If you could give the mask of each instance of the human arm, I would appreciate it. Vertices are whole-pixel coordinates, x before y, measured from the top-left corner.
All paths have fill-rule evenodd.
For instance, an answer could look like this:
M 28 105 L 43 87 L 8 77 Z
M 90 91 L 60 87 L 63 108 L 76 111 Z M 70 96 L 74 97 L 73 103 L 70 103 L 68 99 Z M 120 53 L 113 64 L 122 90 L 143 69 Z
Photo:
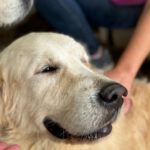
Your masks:
M 150 0 L 147 0 L 147 3 L 146 3 L 142 14 L 140 18 L 136 28 L 132 37 L 128 45 L 123 54 L 120 58 L 117 64 L 114 69 L 110 70 L 111 71 L 106 72 L 106 75 L 122 84 L 128 89 L 128 90 L 130 94 L 131 87 L 134 79 L 143 62 L 146 58 L 148 55 L 150 51 Z
M 0 150 L 20 150 L 19 146 L 17 145 L 7 145 L 6 143 L 0 142 Z

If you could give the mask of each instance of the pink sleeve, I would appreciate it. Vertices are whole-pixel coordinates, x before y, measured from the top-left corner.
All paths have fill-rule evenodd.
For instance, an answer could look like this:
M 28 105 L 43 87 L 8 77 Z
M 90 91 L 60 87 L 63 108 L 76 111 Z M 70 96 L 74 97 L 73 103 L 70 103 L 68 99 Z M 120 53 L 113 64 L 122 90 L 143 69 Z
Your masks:
M 147 1 L 145 0 L 111 0 L 114 4 L 119 5 L 134 5 L 143 4 Z

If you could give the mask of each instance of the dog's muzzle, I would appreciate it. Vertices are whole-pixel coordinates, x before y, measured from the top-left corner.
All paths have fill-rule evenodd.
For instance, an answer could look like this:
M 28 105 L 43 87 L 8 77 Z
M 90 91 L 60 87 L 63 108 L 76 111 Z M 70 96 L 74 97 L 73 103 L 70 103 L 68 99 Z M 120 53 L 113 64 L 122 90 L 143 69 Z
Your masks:
M 108 113 L 105 117 L 106 120 L 105 121 L 104 126 L 93 132 L 86 135 L 73 135 L 70 133 L 65 129 L 61 127 L 61 125 L 54 121 L 50 119 L 52 118 L 46 117 L 43 122 L 44 124 L 44 125 L 51 134 L 60 139 L 77 139 L 88 140 L 92 141 L 103 137 L 108 135 L 111 131 L 112 129 L 112 125 L 111 125 L 117 117 L 119 109 L 120 109 L 123 103 L 123 96 L 127 96 L 127 90 L 121 85 L 117 83 L 109 83 L 109 84 L 105 86 L 101 89 L 97 95 L 97 100 L 100 105 L 105 109 L 106 109 Z

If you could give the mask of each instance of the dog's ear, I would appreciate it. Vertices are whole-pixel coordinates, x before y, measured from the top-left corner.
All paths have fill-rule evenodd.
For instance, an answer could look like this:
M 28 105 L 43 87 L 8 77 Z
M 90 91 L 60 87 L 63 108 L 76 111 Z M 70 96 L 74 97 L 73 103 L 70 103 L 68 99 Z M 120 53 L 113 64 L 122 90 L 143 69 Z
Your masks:
M 4 81 L 2 75 L 1 68 L 0 71 L 0 102 L 1 106 L 0 104 L 0 111 L 2 106 L 3 106 L 4 101 L 3 96 L 4 96 L 3 93 L 4 92 L 3 88 L 4 84 L 3 85 Z
M 12 109 L 16 109 L 13 104 L 13 101 L 10 100 L 9 94 L 8 90 L 9 92 L 8 85 L 7 76 L 4 70 L 6 70 L 0 66 L 0 138 L 2 137 L 7 138 L 9 134 L 12 130 L 13 124 L 12 126 L 11 114 L 13 114 L 12 111 Z
M 5 112 L 6 112 L 5 108 L 6 106 L 6 98 L 7 100 L 6 95 L 7 97 L 6 91 L 5 82 L 3 77 L 2 76 L 2 71 L 0 67 L 0 134 L 1 132 L 2 127 L 3 129 L 5 122 L 6 124 Z

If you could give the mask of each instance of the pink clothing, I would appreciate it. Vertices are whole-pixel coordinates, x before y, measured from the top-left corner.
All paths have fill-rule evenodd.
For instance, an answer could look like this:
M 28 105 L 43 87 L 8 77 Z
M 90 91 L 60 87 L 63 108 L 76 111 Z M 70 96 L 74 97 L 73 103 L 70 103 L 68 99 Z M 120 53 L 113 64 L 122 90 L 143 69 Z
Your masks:
M 112 0 L 113 3 L 117 5 L 134 5 L 143 4 L 147 1 L 145 0 Z

